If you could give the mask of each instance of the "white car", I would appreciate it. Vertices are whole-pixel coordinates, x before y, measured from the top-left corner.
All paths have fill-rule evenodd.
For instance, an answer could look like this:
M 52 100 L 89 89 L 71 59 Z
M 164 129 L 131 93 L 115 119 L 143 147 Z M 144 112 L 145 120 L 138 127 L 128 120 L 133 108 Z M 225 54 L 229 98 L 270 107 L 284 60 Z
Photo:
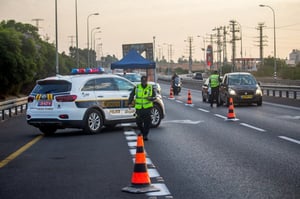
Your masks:
M 49 77 L 44 79 L 38 80 L 36 85 L 28 97 L 27 119 L 27 123 L 36 127 L 45 134 L 53 134 L 57 129 L 70 128 L 78 128 L 83 129 L 87 133 L 95 133 L 100 132 L 103 126 L 113 127 L 117 124 L 122 123 L 135 122 L 135 108 L 128 109 L 128 98 L 131 91 L 135 86 L 135 84 L 124 78 L 117 75 L 107 74 L 82 74 L 80 75 L 73 75 Z M 152 121 L 152 127 L 158 127 L 165 114 L 165 110 L 161 95 L 158 94 L 151 113 Z

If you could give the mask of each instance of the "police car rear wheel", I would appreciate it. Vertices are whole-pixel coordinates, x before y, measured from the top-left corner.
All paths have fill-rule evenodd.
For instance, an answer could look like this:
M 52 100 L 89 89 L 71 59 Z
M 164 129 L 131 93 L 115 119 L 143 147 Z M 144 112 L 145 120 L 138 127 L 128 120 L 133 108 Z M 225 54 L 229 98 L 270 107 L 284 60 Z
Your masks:
M 85 116 L 84 123 L 85 121 L 85 124 L 84 131 L 89 134 L 93 134 L 98 133 L 100 132 L 103 125 L 103 121 L 101 113 L 97 110 L 95 109 L 92 109 L 88 110 Z
M 159 126 L 162 118 L 162 112 L 159 106 L 158 105 L 154 105 L 151 111 L 151 116 L 152 122 L 151 127 L 155 128 Z

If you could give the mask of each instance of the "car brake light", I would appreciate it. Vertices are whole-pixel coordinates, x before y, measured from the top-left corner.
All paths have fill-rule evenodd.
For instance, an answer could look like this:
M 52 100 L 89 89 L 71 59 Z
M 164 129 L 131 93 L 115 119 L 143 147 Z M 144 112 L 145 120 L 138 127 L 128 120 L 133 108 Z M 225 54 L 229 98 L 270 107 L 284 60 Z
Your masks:
M 28 104 L 29 103 L 32 103 L 34 101 L 34 97 L 33 96 L 29 96 L 27 99 Z
M 64 96 L 56 96 L 56 101 L 59 102 L 72 102 L 76 100 L 77 98 L 77 96 L 75 95 L 66 95 Z

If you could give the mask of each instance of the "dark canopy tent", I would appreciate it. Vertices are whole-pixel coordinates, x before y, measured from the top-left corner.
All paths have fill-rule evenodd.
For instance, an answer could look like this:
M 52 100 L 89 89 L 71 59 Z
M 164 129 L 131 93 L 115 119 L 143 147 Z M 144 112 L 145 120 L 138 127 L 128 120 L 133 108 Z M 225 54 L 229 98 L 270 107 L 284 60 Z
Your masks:
M 126 56 L 125 56 L 119 61 L 112 63 L 111 64 L 111 69 L 155 69 L 156 66 L 155 63 L 156 62 L 150 61 L 141 56 L 135 49 L 131 49 Z

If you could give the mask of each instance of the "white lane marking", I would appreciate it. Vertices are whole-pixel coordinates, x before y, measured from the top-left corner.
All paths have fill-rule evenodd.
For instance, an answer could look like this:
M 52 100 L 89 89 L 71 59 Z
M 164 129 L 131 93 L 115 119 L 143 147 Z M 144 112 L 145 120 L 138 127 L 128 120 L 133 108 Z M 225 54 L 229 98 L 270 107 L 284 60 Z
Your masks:
M 278 118 L 287 119 L 291 119 L 296 120 L 300 119 L 300 116 L 296 116 L 286 115 L 280 115 L 282 116 L 278 116 Z
M 178 100 L 176 100 L 176 102 L 180 103 L 184 103 L 182 101 Z
M 174 123 L 189 124 L 198 124 L 205 121 L 201 120 L 196 121 L 188 120 L 170 120 L 168 121 L 163 121 L 163 123 Z
M 167 187 L 166 184 L 160 183 L 151 183 L 151 185 L 152 185 L 159 189 L 159 191 L 146 193 L 147 196 L 165 196 L 165 198 L 169 198 L 167 197 L 173 198 L 173 197 Z M 147 169 L 149 177 L 153 179 L 155 179 L 159 182 L 164 182 L 163 178 L 160 175 L 158 171 L 153 164 L 150 158 L 148 157 L 146 157 L 146 163 L 148 167 Z M 135 137 L 132 132 L 136 132 L 134 130 L 130 130 L 128 131 L 124 131 L 124 134 L 128 143 L 129 149 L 130 154 L 135 158 L 131 159 L 133 160 L 133 163 L 135 163 L 135 160 L 136 148 L 134 149 L 132 148 L 134 145 L 131 140 L 132 137 Z M 144 149 L 145 155 L 148 156 L 146 151 L 144 147 Z M 150 168 L 153 167 L 155 168 Z M 135 146 L 136 147 L 136 143 Z
M 295 139 L 284 136 L 277 136 L 280 138 L 294 143 L 299 144 L 300 144 L 300 141 Z
M 205 109 L 199 108 L 198 108 L 199 111 L 206 112 L 206 113 L 211 112 Z
M 213 114 L 216 116 L 223 119 L 227 119 L 227 117 L 217 114 Z
M 254 129 L 261 132 L 265 132 L 266 130 L 253 126 L 245 123 L 240 123 L 240 125 Z
M 161 183 L 154 183 L 150 184 L 152 185 L 159 189 L 161 191 L 153 192 L 146 193 L 147 196 L 166 196 L 165 198 L 173 198 L 172 196 L 168 197 L 168 195 L 170 195 L 171 194 L 168 189 L 166 185 Z

